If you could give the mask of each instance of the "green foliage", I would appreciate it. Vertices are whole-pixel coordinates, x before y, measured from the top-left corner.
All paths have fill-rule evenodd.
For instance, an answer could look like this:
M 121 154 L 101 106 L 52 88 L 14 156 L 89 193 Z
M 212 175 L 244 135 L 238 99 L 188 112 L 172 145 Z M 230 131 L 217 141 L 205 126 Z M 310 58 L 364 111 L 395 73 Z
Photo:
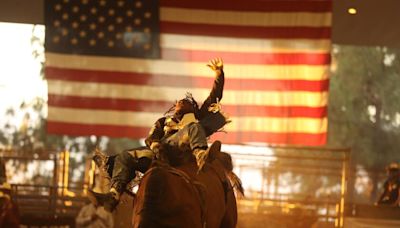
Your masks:
M 353 149 L 353 158 L 357 164 L 361 164 L 367 168 L 382 168 L 391 161 L 400 159 L 400 154 L 397 150 L 397 140 L 400 133 L 399 123 L 400 107 L 400 86 L 400 63 L 399 59 L 400 50 L 390 48 L 370 47 L 336 46 L 333 56 L 336 61 L 336 70 L 332 74 L 330 83 L 329 114 L 329 145 L 342 147 L 347 146 Z
M 328 134 L 328 145 L 335 147 L 352 147 L 351 164 L 352 171 L 356 166 L 363 167 L 367 171 L 372 183 L 370 196 L 370 202 L 374 202 L 377 198 L 378 188 L 378 182 L 382 180 L 378 176 L 390 162 L 400 162 L 400 155 L 398 148 L 398 141 L 400 134 L 400 92 L 400 49 L 381 47 L 336 46 L 333 53 L 334 66 L 336 70 L 331 73 L 330 88 L 330 94 L 328 110 L 329 125 Z M 350 192 L 355 188 L 349 185 Z

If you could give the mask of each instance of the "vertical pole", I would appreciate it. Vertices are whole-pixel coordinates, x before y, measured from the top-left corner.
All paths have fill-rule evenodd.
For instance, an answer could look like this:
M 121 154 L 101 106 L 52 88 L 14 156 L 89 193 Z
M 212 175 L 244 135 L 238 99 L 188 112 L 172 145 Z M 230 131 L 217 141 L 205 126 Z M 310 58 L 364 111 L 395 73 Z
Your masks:
M 347 164 L 348 160 L 347 151 L 345 151 L 344 158 L 342 166 L 342 170 L 341 187 L 341 193 L 339 209 L 338 214 L 338 227 L 342 228 L 343 227 L 344 219 L 344 212 L 345 196 L 346 192 L 347 174 L 346 170 L 347 168 Z
M 59 178 L 57 193 L 63 196 L 63 192 L 64 186 L 63 187 L 64 182 L 64 178 L 65 162 L 64 163 L 65 152 L 63 151 L 59 153 L 60 155 L 60 156 L 58 160 L 60 163 L 60 169 L 58 174 L 60 179 Z
M 87 194 L 87 190 L 92 188 L 95 186 L 93 186 L 95 182 L 95 167 L 96 167 L 94 162 L 95 161 L 91 160 L 89 165 L 88 178 L 88 185 L 84 190 L 84 194 Z
M 58 192 L 58 188 L 57 190 L 59 176 L 58 175 L 58 157 L 59 153 L 55 153 L 53 159 L 53 164 L 54 162 L 53 168 L 54 166 L 53 173 L 53 184 L 50 188 L 50 193 L 49 191 L 51 201 L 50 204 L 51 210 L 54 212 L 51 214 L 55 215 L 56 211 L 57 198 Z
M 69 151 L 65 151 L 64 154 L 64 170 L 63 189 L 63 195 L 66 195 L 68 193 L 69 177 Z

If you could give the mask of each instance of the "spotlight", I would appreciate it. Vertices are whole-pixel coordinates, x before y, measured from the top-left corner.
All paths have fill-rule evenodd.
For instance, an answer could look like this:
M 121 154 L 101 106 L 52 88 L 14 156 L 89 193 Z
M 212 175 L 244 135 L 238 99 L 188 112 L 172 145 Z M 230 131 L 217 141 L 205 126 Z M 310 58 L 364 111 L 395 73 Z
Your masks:
M 355 8 L 348 8 L 348 13 L 353 15 L 357 14 L 357 9 Z

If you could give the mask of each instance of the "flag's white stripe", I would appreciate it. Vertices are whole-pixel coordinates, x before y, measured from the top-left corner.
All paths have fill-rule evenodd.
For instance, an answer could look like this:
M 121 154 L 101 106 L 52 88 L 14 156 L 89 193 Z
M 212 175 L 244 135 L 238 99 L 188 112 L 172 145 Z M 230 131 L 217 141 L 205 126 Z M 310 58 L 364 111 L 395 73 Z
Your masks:
M 204 62 L 187 62 L 159 60 L 150 60 L 130 58 L 114 57 L 107 57 L 61 54 L 48 52 L 46 55 L 46 66 L 73 69 L 124 72 L 132 72 L 156 74 L 168 74 L 187 77 L 196 76 L 206 76 L 213 78 L 213 74 Z M 293 80 L 297 79 L 308 80 L 322 80 L 328 77 L 328 67 L 324 65 L 309 66 L 311 65 L 267 65 L 245 64 L 233 64 L 225 63 L 224 70 L 227 78 L 269 79 L 286 80 Z
M 229 38 L 221 37 L 201 36 L 187 35 L 165 34 L 160 34 L 160 46 L 164 48 L 170 48 L 188 50 L 198 50 L 226 52 L 253 53 L 330 53 L 331 44 L 330 40 L 324 39 L 315 40 L 305 39 L 262 39 L 240 38 Z
M 312 133 L 314 134 L 325 133 L 327 129 L 327 118 L 293 118 L 253 117 L 231 117 L 232 123 L 226 125 L 225 130 L 228 132 L 248 131 L 257 132 L 286 133 Z
M 209 94 L 211 89 L 189 88 L 179 88 L 173 87 L 122 85 L 121 84 L 76 82 L 59 80 L 48 80 L 48 94 L 68 96 L 91 97 L 129 99 L 160 101 L 164 101 L 173 102 L 177 99 L 182 98 L 186 92 L 191 92 L 196 99 L 200 102 L 205 99 Z M 292 91 L 273 91 L 245 90 L 225 90 L 222 103 L 229 105 L 263 105 L 286 106 L 324 107 L 327 103 L 327 92 L 314 92 Z
M 218 25 L 250 26 L 260 26 L 265 27 L 269 26 L 290 27 L 297 27 L 301 26 L 308 27 L 331 27 L 331 12 L 316 13 L 306 12 L 278 12 L 274 13 L 270 12 L 250 12 L 228 11 L 205 10 L 197 9 L 174 8 L 170 7 L 162 7 L 160 10 L 160 20 L 162 21 L 205 24 Z
M 162 115 L 161 113 L 143 112 L 130 112 L 112 111 L 100 110 L 76 109 L 53 107 L 49 111 L 48 120 L 53 121 L 69 123 L 90 124 L 120 125 L 123 126 L 149 127 Z M 235 132 L 239 131 L 244 132 L 248 131 L 255 132 L 260 132 L 283 133 L 287 132 L 300 133 L 322 133 L 326 132 L 327 126 L 327 119 L 301 118 L 281 118 L 259 117 L 231 117 L 232 122 L 225 127 L 228 132 Z

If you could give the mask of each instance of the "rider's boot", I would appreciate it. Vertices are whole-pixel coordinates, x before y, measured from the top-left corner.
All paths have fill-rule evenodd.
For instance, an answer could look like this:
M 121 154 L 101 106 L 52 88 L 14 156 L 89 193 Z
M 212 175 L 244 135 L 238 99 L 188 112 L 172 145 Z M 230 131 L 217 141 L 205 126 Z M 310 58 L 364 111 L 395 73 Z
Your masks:
M 219 152 L 220 154 L 221 150 L 221 141 L 217 140 L 213 142 L 208 149 L 208 153 L 207 162 L 211 162 L 215 159 L 217 158 Z
M 220 152 L 221 148 L 221 142 L 217 140 L 213 142 L 207 150 L 198 149 L 194 151 L 194 155 L 195 155 L 198 168 L 199 172 L 200 171 L 202 170 L 205 163 L 211 159 L 215 159 L 216 155 L 216 153 Z

